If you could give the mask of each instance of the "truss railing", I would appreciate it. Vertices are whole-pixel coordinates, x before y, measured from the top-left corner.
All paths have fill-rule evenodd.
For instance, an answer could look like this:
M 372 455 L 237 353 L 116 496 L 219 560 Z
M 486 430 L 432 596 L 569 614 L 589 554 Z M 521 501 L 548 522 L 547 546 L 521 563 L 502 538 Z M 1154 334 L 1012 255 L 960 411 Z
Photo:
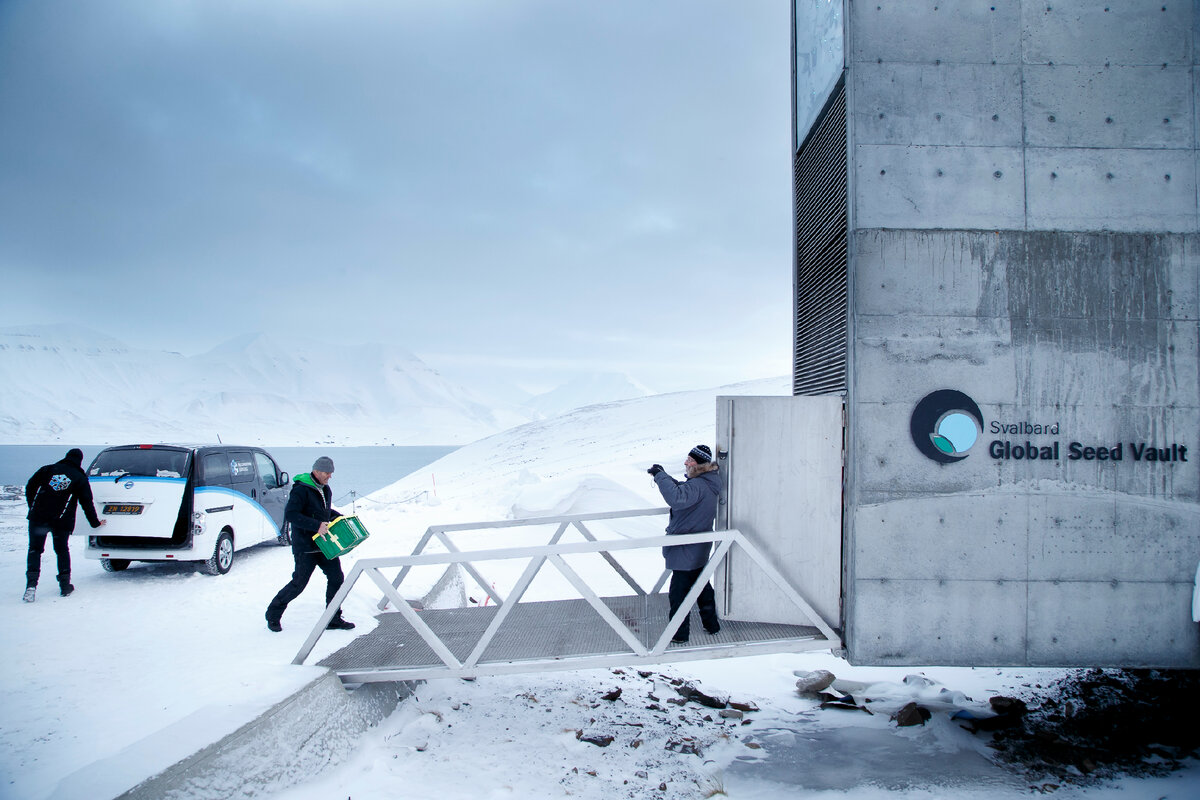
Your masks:
M 437 526 L 429 527 L 409 556 L 361 559 L 355 562 L 341 588 L 330 602 L 292 662 L 302 665 L 355 585 L 365 574 L 384 594 L 377 606 L 382 610 L 392 604 L 444 664 L 450 674 L 466 677 L 479 673 L 480 660 L 514 607 L 518 604 L 543 566 L 549 562 L 627 645 L 632 656 L 641 661 L 663 658 L 672 638 L 724 558 L 735 546 L 751 559 L 832 647 L 840 647 L 840 638 L 795 587 L 791 586 L 758 547 L 738 529 L 692 534 L 598 540 L 585 523 L 665 514 L 669 509 L 657 508 L 626 511 Z M 598 553 L 639 597 L 659 594 L 672 572 L 665 569 L 648 592 L 614 557 L 612 553 L 695 543 L 713 543 L 715 547 L 701 574 L 655 642 L 647 647 L 613 612 L 578 572 L 565 562 L 564 555 Z M 460 565 L 499 608 L 468 657 L 460 661 L 398 591 L 414 567 L 443 565 L 449 570 Z M 556 530 L 545 545 L 460 551 L 451 538 L 452 533 L 504 528 L 525 528 L 555 524 Z M 529 558 L 528 564 L 506 598 L 474 567 L 477 562 Z M 584 542 L 560 541 L 571 527 L 583 534 Z M 432 540 L 446 548 L 445 554 L 424 552 Z M 383 572 L 398 566 L 399 572 L 390 582 Z

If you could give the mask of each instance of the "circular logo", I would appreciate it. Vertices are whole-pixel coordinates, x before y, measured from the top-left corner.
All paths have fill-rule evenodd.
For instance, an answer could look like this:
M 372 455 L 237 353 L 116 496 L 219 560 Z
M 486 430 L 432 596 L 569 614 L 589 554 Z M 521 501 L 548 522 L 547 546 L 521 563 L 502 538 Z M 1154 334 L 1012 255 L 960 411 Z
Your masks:
M 962 460 L 977 440 L 984 427 L 982 413 L 973 399 L 958 390 L 942 389 L 930 393 L 919 401 L 912 412 L 910 430 L 913 441 L 920 452 L 930 459 L 943 464 Z

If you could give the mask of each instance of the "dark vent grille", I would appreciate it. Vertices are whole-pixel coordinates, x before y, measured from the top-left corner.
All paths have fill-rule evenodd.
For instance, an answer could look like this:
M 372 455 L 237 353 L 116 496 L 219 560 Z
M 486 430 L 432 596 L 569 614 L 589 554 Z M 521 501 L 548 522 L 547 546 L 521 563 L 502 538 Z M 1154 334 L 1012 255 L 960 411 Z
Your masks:
M 796 238 L 794 371 L 792 392 L 796 395 L 819 395 L 846 392 L 847 250 L 847 148 L 844 87 L 840 84 L 794 161 L 794 198 Z

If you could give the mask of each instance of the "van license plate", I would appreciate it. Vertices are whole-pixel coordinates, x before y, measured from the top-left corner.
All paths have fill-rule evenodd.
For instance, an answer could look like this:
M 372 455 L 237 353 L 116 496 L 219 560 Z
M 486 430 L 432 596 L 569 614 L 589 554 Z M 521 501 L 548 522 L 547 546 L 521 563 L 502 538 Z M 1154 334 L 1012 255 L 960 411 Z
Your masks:
M 103 508 L 103 513 L 113 515 L 138 515 L 142 513 L 143 509 L 143 505 L 139 504 L 105 504 Z

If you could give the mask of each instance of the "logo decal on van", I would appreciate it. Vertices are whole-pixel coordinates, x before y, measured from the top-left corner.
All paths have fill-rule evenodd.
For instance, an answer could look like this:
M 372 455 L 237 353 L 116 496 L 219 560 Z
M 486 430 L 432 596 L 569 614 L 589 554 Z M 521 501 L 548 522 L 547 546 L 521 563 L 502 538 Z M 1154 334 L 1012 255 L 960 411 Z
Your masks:
M 123 485 L 125 489 L 132 489 L 134 486 L 134 482 L 132 481 L 126 481 Z
M 913 411 L 910 422 L 910 432 L 914 443 L 921 453 L 932 460 L 943 464 L 956 462 L 964 459 L 984 428 L 982 413 L 974 400 L 958 390 L 942 389 L 928 394 L 918 402 Z

